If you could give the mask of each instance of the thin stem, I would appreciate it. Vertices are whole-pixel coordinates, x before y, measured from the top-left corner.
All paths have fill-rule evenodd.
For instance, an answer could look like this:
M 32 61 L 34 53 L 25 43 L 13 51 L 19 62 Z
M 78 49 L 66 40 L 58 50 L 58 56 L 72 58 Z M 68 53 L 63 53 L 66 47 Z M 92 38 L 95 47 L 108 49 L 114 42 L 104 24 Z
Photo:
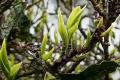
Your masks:
M 104 21 L 105 23 L 105 30 L 109 28 L 110 26 L 109 17 L 108 15 L 109 11 L 109 7 L 108 9 L 109 4 L 108 1 L 110 0 L 105 0 L 105 4 L 106 12 Z M 109 36 L 105 36 L 104 39 L 104 58 L 105 60 L 109 60 L 108 46 L 108 43 L 109 39 L 108 41 Z M 105 80 L 109 80 L 109 74 L 106 74 L 105 76 Z

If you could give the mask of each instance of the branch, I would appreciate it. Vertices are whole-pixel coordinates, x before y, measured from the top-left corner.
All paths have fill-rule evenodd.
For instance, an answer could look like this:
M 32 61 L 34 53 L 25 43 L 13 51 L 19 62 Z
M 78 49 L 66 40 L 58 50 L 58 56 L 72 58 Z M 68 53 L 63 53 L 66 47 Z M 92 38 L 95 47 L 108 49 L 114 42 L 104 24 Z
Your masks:
M 60 62 L 56 62 L 53 66 L 50 67 L 52 67 L 51 70 L 52 68 L 54 72 L 58 73 L 59 70 L 58 69 L 62 68 L 65 64 L 71 60 L 72 58 L 78 54 L 85 54 L 90 51 L 90 50 L 94 48 L 94 47 L 97 42 L 101 42 L 100 41 L 99 37 L 100 38 L 99 36 L 100 34 L 97 28 L 96 30 L 93 34 L 93 36 L 90 43 L 89 47 L 87 47 L 83 46 L 80 50 L 72 49 L 74 50 L 70 51 L 69 56 L 66 57 L 65 55 L 65 57 L 63 56 Z
M 103 12 L 95 1 L 96 0 L 90 0 L 93 5 L 95 9 L 101 16 L 105 17 L 104 12 Z

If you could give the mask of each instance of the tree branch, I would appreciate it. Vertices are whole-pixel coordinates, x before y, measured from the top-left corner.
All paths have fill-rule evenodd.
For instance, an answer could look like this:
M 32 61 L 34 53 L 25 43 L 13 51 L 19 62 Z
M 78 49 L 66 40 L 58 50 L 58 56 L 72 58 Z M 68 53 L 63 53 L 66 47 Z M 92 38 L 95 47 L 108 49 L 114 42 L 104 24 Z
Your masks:
M 90 0 L 93 5 L 95 9 L 101 16 L 105 17 L 105 15 L 103 11 L 102 9 L 101 11 L 101 9 L 95 1 L 96 0 Z

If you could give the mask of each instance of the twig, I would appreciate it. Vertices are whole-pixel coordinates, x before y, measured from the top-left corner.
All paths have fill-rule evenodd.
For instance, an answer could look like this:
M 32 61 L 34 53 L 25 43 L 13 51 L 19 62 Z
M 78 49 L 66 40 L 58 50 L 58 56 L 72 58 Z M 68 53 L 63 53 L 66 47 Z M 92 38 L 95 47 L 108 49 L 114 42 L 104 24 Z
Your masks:
M 102 11 L 98 5 L 97 7 L 97 2 L 96 4 L 95 0 L 90 0 L 94 7 L 97 12 L 98 10 L 98 12 L 101 16 L 105 17 L 103 10 Z

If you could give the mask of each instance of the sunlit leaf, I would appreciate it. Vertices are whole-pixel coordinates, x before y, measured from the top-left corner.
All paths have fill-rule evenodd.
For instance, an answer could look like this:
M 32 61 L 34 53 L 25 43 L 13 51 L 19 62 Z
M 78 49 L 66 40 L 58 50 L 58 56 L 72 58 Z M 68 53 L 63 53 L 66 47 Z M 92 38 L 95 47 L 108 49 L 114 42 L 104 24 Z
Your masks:
M 69 38 L 70 40 L 76 30 L 78 29 L 78 26 L 79 22 L 76 22 L 74 26 L 69 29 L 68 28 Z
M 100 35 L 100 36 L 104 37 L 108 35 L 110 34 L 108 33 L 112 30 L 112 26 L 110 26 L 107 30 Z
M 2 61 L 4 65 L 8 70 L 9 72 L 10 70 L 9 61 L 8 60 L 6 48 L 6 41 L 5 38 L 2 44 L 2 47 L 0 51 L 0 64 Z
M 47 39 L 47 34 L 45 34 L 42 41 L 41 48 L 41 53 L 44 54 L 45 53 L 46 45 L 48 38 Z
M 51 74 L 47 72 L 46 73 L 44 77 L 44 80 L 55 80 L 55 77 Z
M 0 65 L 4 74 L 6 77 L 7 78 L 9 78 L 10 71 L 8 69 L 4 64 L 3 61 L 0 61 Z
M 111 30 L 109 33 L 109 35 L 113 38 L 115 38 L 115 33 Z
M 97 20 L 96 18 L 94 21 L 94 25 L 97 29 L 97 26 L 99 22 L 98 18 Z
M 81 72 L 81 68 L 80 65 L 77 65 L 75 69 L 75 73 L 76 71 L 77 73 Z
M 92 36 L 90 31 L 88 27 L 87 34 L 86 45 L 86 47 L 88 47 L 90 43 Z
M 68 19 L 67 24 L 68 29 L 72 27 L 77 23 L 79 23 L 81 15 L 84 9 L 85 8 L 81 9 L 80 6 L 79 6 L 75 8 L 74 8 L 71 13 Z
M 68 33 L 66 27 L 65 28 L 63 17 L 59 8 L 58 13 L 58 26 L 59 24 L 58 30 L 63 41 L 66 47 L 67 47 L 68 43 Z
M 97 23 L 97 28 L 101 28 L 103 25 L 103 17 L 101 17 L 98 24 Z
M 11 60 L 8 62 L 10 62 L 10 66 L 14 65 L 14 55 L 12 53 L 10 57 Z
M 77 35 L 78 37 L 77 33 L 78 32 L 74 33 L 74 34 L 71 40 L 72 44 L 72 47 L 78 47 L 77 45 L 78 41 L 77 43 L 78 40 Z
M 42 59 L 45 61 L 52 58 L 52 53 L 53 55 L 54 48 L 53 48 L 47 53 L 42 55 Z
M 54 32 L 54 37 L 56 45 L 58 45 L 58 37 L 56 32 Z
M 10 76 L 9 80 L 14 80 L 20 68 L 22 63 L 17 63 L 19 64 L 16 64 L 11 67 Z
M 43 21 L 45 20 L 41 19 L 37 26 L 35 28 L 35 32 L 37 33 L 41 33 L 39 32 L 43 31 L 44 26 L 44 22 Z
M 82 13 L 85 7 L 82 9 L 81 9 L 79 5 L 78 7 L 74 8 L 71 13 L 68 19 L 67 24 L 69 36 L 69 40 L 73 35 L 73 34 L 78 28 L 79 23 L 82 15 Z
M 47 11 L 44 11 L 42 14 L 44 24 L 45 23 L 47 23 L 48 18 L 48 14 Z

